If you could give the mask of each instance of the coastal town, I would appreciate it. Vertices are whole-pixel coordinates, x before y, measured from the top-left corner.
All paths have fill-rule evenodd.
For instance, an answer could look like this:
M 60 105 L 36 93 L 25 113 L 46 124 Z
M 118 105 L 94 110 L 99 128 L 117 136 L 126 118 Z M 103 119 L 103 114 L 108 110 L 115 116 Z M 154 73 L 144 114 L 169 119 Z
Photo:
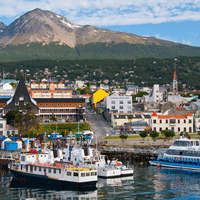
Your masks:
M 28 137 L 32 147 L 37 143 L 43 143 L 48 140 L 52 139 L 51 134 L 55 134 L 66 143 L 73 140 L 76 133 L 88 130 L 94 133 L 93 144 L 97 140 L 99 144 L 105 144 L 116 147 L 124 148 L 128 146 L 140 146 L 145 137 L 149 137 L 146 140 L 147 147 L 154 145 L 163 146 L 162 142 L 155 142 L 157 138 L 171 138 L 185 134 L 185 136 L 193 135 L 198 136 L 200 129 L 200 116 L 199 111 L 200 101 L 197 91 L 192 91 L 180 94 L 178 91 L 178 83 L 175 68 L 171 85 L 163 85 L 155 84 L 151 87 L 141 87 L 128 84 L 123 88 L 109 85 L 109 80 L 103 80 L 104 84 L 96 85 L 90 84 L 89 86 L 86 81 L 76 80 L 71 84 L 67 84 L 64 80 L 58 81 L 54 78 L 51 78 L 51 71 L 46 67 L 43 72 L 46 77 L 39 81 L 33 80 L 26 81 L 25 79 L 27 74 L 22 71 L 20 80 L 2 78 L 1 82 L 0 97 L 1 127 L 0 125 L 1 145 L 1 149 L 5 151 L 11 151 L 25 148 Z M 14 110 L 24 109 L 25 112 L 30 112 L 24 107 L 21 106 L 31 105 L 32 111 L 36 118 L 37 123 L 45 127 L 45 131 L 39 130 L 21 122 L 17 122 L 17 119 L 10 119 L 8 114 Z M 60 133 L 56 130 L 62 123 L 67 126 L 71 124 L 75 124 L 75 128 L 68 129 L 62 128 Z M 127 136 L 128 140 L 119 140 L 123 135 Z M 49 130 L 51 125 L 57 126 L 53 130 Z M 84 123 L 83 131 L 78 128 Z M 22 130 L 21 126 L 26 126 L 26 130 Z M 22 113 L 21 118 L 27 118 Z

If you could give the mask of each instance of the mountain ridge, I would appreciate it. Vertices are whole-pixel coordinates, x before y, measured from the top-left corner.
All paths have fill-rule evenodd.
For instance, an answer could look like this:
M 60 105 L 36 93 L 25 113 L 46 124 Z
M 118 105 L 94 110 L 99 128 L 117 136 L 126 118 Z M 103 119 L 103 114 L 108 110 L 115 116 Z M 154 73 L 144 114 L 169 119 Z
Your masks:
M 132 59 L 145 57 L 166 58 L 177 56 L 200 56 L 200 47 L 194 47 L 155 38 L 156 37 L 149 37 L 139 36 L 134 34 L 103 29 L 90 25 L 82 25 L 74 24 L 64 17 L 48 10 L 42 10 L 37 8 L 24 14 L 7 26 L 5 25 L 0 35 L 0 61 L 13 61 L 31 59 Z

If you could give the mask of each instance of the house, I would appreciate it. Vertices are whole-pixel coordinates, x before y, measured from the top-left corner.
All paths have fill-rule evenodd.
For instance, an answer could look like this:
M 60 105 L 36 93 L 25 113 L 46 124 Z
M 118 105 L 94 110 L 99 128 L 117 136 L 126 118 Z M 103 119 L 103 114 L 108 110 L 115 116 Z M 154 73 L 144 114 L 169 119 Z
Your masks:
M 1 149 L 4 150 L 5 146 L 5 142 L 12 141 L 10 138 L 6 137 L 2 137 L 0 140 Z
M 6 119 L 2 118 L 0 118 L 0 137 L 5 136 L 9 136 L 7 134 L 6 127 L 6 123 L 7 123 Z
M 4 151 L 13 151 L 17 150 L 17 145 L 18 147 L 17 142 L 11 141 L 5 141 L 4 146 Z
M 194 118 L 192 114 L 190 113 L 189 113 L 186 115 L 159 115 L 155 113 L 154 112 L 151 116 L 150 123 L 151 130 L 154 130 L 160 132 L 163 130 L 172 130 L 176 133 L 185 132 L 193 133 L 195 131 L 194 126 Z

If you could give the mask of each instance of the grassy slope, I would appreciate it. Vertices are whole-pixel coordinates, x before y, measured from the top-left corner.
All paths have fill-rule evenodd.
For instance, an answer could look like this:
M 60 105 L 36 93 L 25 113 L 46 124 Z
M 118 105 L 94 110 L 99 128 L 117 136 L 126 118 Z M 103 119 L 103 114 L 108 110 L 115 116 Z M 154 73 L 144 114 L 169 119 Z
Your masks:
M 168 46 L 154 45 L 129 44 L 127 43 L 114 44 L 114 43 L 109 44 L 103 43 L 95 43 L 84 45 L 77 45 L 75 49 L 69 47 L 65 45 L 58 45 L 54 43 L 47 45 L 43 45 L 35 43 L 29 45 L 9 46 L 0 49 L 0 61 L 4 62 L 5 61 L 15 61 L 37 59 L 65 60 L 67 59 L 71 60 L 78 59 L 133 59 L 146 57 L 163 58 L 169 58 L 182 55 L 191 56 L 200 56 L 200 47 L 193 47 L 185 45 Z

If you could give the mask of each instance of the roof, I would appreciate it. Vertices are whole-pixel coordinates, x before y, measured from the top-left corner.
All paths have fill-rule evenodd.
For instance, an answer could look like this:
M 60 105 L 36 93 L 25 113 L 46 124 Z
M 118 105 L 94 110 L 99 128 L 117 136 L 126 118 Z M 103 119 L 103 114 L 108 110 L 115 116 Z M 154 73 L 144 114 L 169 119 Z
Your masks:
M 150 116 L 159 116 L 155 113 L 154 113 Z
M 34 100 L 38 103 L 85 103 L 85 99 L 83 98 L 35 98 Z
M 25 84 L 25 82 L 22 76 L 21 76 L 20 80 L 14 95 L 11 100 L 7 105 L 7 106 L 4 107 L 5 110 L 9 110 L 18 108 L 19 106 L 19 102 L 25 102 L 30 104 L 35 110 L 39 110 L 39 109 L 33 102 L 28 92 L 27 88 Z M 18 103 L 17 105 L 15 104 Z

